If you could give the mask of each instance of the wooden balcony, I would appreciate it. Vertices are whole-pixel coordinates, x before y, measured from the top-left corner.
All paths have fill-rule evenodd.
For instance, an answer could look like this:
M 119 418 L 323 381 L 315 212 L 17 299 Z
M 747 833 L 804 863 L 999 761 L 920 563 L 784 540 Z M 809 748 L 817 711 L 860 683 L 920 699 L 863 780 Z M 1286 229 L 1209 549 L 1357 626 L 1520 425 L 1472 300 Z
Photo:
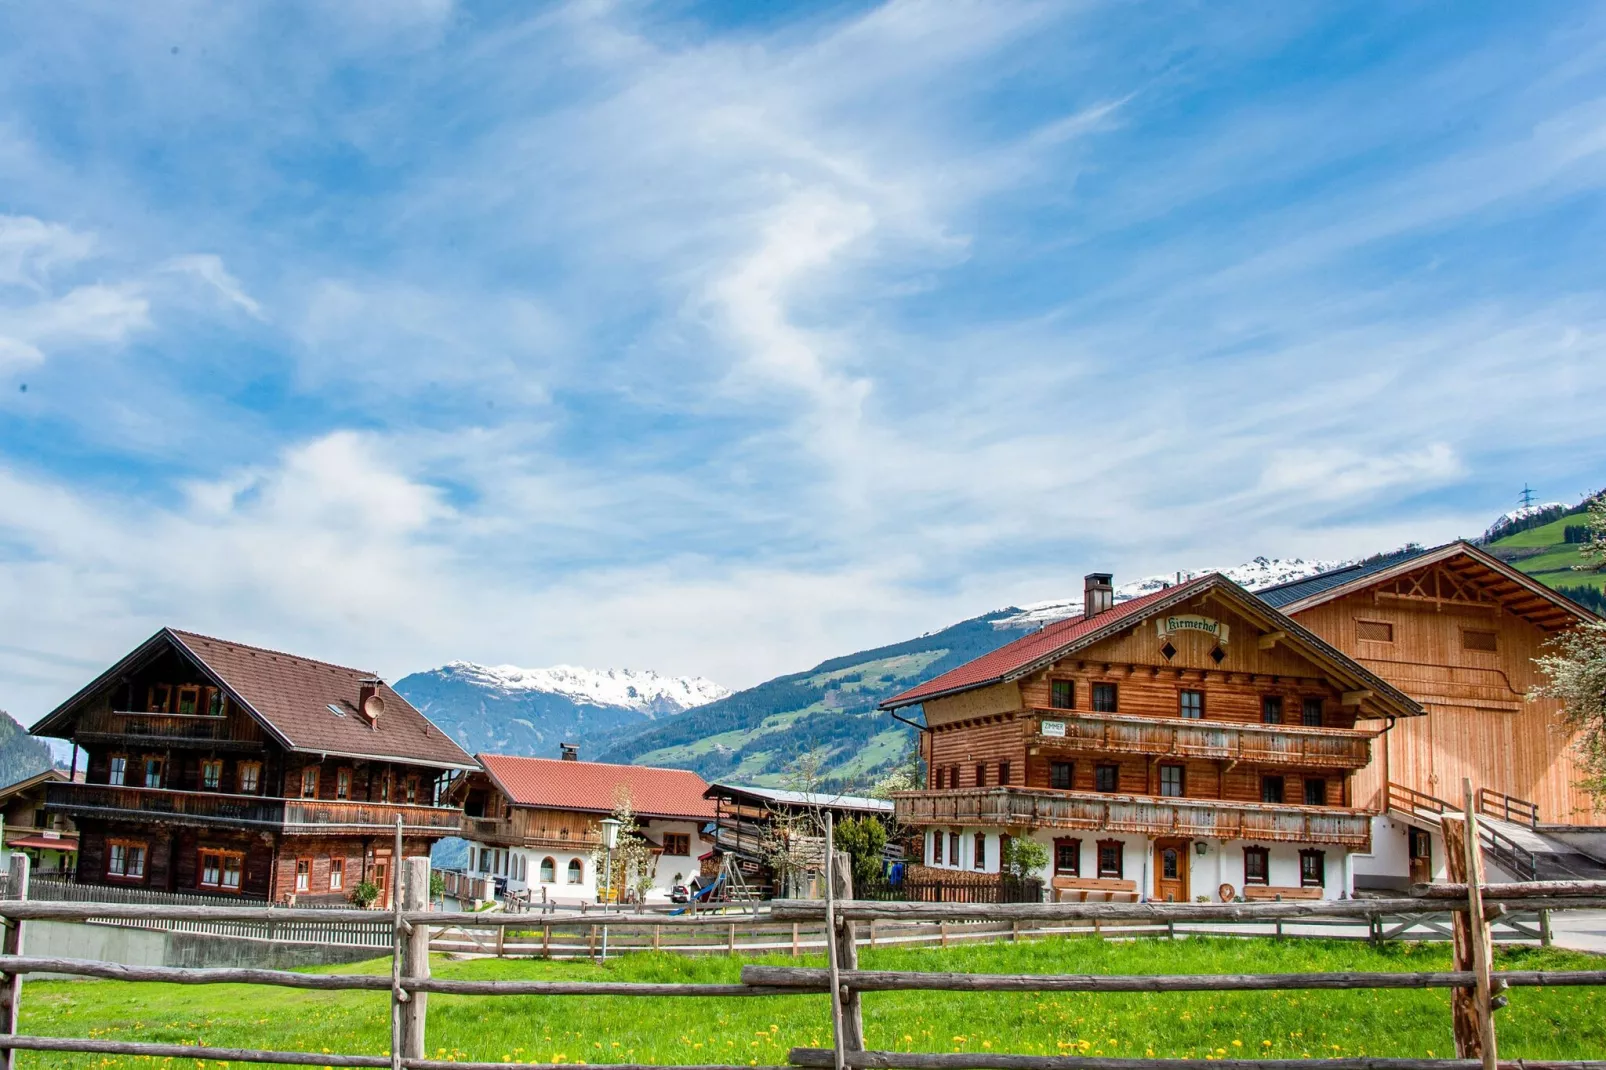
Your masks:
M 1190 798 L 1166 798 L 1041 789 L 1001 788 L 934 792 L 905 792 L 894 795 L 898 822 L 918 826 L 945 825 L 1011 828 L 1101 830 L 1158 836 L 1331 844 L 1366 849 L 1370 844 L 1371 813 L 1343 808 L 1252 803 Z
M 1189 757 L 1304 768 L 1361 769 L 1370 763 L 1373 733 L 1356 730 L 1155 717 L 1128 714 L 1096 713 L 1038 708 L 1035 712 L 1038 727 L 1031 743 L 1046 749 Z M 1063 735 L 1052 726 L 1063 725 Z
M 283 831 L 289 835 L 334 834 L 380 830 L 394 831 L 398 816 L 402 819 L 403 830 L 409 833 L 431 833 L 441 835 L 458 835 L 462 811 L 453 808 L 395 803 L 312 799 L 288 799 L 284 801 Z
M 91 817 L 134 822 L 150 821 L 198 826 L 267 829 L 290 835 L 393 832 L 397 815 L 403 818 L 404 831 L 412 833 L 456 834 L 461 811 L 449 808 L 396 804 L 282 798 L 91 784 L 51 784 L 46 787 L 46 811 L 80 818 Z
M 515 846 L 588 852 L 600 847 L 602 843 L 600 832 L 594 829 L 572 829 L 566 834 L 560 829 L 529 826 L 527 817 L 522 820 L 470 817 L 462 817 L 458 834 L 464 838 L 496 846 Z
M 102 709 L 89 712 L 79 722 L 76 733 L 80 742 L 185 744 L 204 744 L 209 747 L 236 750 L 255 750 L 263 747 L 265 738 L 261 727 L 245 713 L 235 710 L 224 716 L 196 714 L 148 713 Z

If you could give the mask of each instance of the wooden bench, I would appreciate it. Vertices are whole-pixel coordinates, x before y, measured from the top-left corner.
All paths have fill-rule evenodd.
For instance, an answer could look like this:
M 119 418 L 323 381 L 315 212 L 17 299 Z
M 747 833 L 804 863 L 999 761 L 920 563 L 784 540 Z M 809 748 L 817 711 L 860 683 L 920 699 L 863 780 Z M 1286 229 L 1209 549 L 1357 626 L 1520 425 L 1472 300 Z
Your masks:
M 1059 876 L 1052 878 L 1053 902 L 1136 902 L 1138 898 L 1135 881 L 1109 878 L 1087 878 Z
M 1243 897 L 1247 900 L 1319 900 L 1323 898 L 1323 889 L 1319 887 L 1306 887 L 1251 885 L 1243 889 Z

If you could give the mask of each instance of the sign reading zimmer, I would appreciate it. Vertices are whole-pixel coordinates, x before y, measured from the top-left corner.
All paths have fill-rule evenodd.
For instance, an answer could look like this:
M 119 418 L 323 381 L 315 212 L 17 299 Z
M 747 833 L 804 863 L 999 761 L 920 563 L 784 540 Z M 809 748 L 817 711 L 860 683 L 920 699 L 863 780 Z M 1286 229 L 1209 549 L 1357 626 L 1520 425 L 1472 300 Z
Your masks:
M 1053 721 L 1045 720 L 1041 722 L 1041 735 L 1047 737 L 1065 737 L 1066 733 L 1066 725 L 1064 721 Z
M 1191 631 L 1202 632 L 1213 637 L 1221 644 L 1226 644 L 1229 640 L 1229 626 L 1213 618 L 1194 614 L 1164 616 L 1156 619 L 1158 633 L 1162 638 L 1174 633 Z

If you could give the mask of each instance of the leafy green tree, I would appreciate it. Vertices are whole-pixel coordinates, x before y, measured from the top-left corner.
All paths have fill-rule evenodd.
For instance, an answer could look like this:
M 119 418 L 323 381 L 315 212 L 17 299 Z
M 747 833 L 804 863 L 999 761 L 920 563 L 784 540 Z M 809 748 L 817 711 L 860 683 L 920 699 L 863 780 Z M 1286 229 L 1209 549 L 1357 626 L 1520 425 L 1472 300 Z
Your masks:
M 883 880 L 883 854 L 887 841 L 887 830 L 880 821 L 872 817 L 849 817 L 836 824 L 834 830 L 834 841 L 836 849 L 849 853 L 855 894 L 859 894 L 860 890 L 880 884 Z
M 1001 867 L 1004 872 L 1012 876 L 1023 879 L 1033 877 L 1046 868 L 1049 861 L 1048 849 L 1035 840 L 1012 837 L 1006 841 L 1001 859 Z

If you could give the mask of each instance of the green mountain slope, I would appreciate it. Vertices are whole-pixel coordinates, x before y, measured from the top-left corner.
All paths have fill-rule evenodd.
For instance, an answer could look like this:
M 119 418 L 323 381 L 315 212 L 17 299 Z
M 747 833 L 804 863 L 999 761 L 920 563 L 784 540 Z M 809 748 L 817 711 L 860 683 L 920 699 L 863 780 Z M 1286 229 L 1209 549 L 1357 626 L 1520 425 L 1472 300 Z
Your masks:
M 784 785 L 787 766 L 807 750 L 823 750 L 828 790 L 862 788 L 899 759 L 912 744 L 913 730 L 874 708 L 878 702 L 1020 637 L 1028 628 L 994 625 L 1017 611 L 1005 609 L 911 640 L 828 660 L 807 671 L 778 678 L 682 714 L 603 753 L 601 760 L 692 769 L 708 780 L 732 780 L 764 786 Z
M 21 725 L 4 711 L 0 709 L 0 786 L 10 785 L 51 768 L 52 762 L 49 747 L 43 740 L 29 735 Z
M 1586 503 L 1581 503 L 1556 518 L 1539 525 L 1498 538 L 1485 546 L 1491 553 L 1550 587 L 1563 593 L 1598 613 L 1606 612 L 1606 572 L 1580 571 L 1575 567 L 1585 563 L 1579 551 L 1583 541 Z

